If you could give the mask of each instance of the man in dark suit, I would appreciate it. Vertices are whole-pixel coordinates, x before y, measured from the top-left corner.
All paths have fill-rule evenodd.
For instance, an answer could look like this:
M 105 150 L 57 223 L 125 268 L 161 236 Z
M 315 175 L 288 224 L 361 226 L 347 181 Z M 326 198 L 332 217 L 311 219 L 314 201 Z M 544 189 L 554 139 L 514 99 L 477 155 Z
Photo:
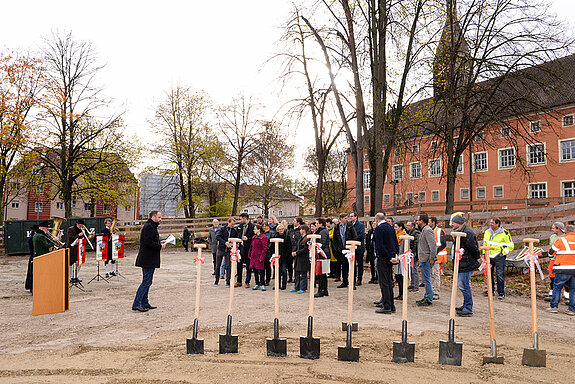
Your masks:
M 397 257 L 399 253 L 399 248 L 395 231 L 391 225 L 385 221 L 385 217 L 383 213 L 376 213 L 375 220 L 377 225 L 374 231 L 373 237 L 378 279 L 382 296 L 381 300 L 375 303 L 380 309 L 376 310 L 376 313 L 390 314 L 396 311 L 393 300 L 393 264 L 398 262 Z
M 217 260 L 216 271 L 220 271 L 222 259 L 225 265 L 226 277 L 226 287 L 230 287 L 231 273 L 231 266 L 230 253 L 232 246 L 228 239 L 231 238 L 238 238 L 239 236 L 238 230 L 235 226 L 235 218 L 229 218 L 227 225 L 220 228 L 216 234 L 217 246 Z M 220 274 L 216 273 L 214 286 L 219 284 Z
M 356 232 L 357 240 L 361 242 L 361 245 L 356 248 L 355 258 L 356 260 L 356 269 L 355 278 L 356 282 L 355 284 L 359 286 L 362 285 L 363 269 L 365 249 L 365 228 L 364 224 L 360 222 L 354 212 L 349 214 L 349 218 Z
M 161 222 L 162 217 L 160 211 L 154 210 L 149 213 L 149 218 L 142 228 L 140 238 L 140 246 L 135 265 L 142 268 L 143 279 L 138 289 L 132 306 L 132 310 L 142 312 L 157 308 L 149 304 L 148 297 L 149 288 L 152 284 L 153 276 L 155 269 L 160 267 L 160 251 L 166 247 L 165 241 L 160 242 L 159 238 L 158 227 Z
M 237 265 L 237 281 L 235 285 L 237 287 L 242 286 L 242 265 L 246 264 L 245 265 L 246 272 L 245 285 L 246 289 L 250 287 L 251 273 L 250 265 L 249 252 L 251 246 L 252 238 L 254 235 L 254 229 L 255 225 L 249 219 L 249 215 L 245 212 L 240 214 L 240 223 L 238 231 L 241 235 L 242 242 L 240 246 L 240 251 L 241 259 Z
M 348 214 L 340 214 L 340 219 L 339 224 L 336 225 L 333 237 L 334 251 L 342 272 L 342 284 L 338 285 L 337 288 L 344 288 L 348 286 L 349 265 L 347 260 L 342 251 L 346 249 L 346 241 L 351 240 L 357 240 L 357 235 L 352 223 L 348 222 Z

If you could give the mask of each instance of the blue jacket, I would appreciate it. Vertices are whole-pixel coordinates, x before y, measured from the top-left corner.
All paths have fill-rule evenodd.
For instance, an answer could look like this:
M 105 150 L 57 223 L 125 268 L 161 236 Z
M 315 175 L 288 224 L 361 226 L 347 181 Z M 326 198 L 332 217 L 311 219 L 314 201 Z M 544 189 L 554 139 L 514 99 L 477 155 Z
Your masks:
M 365 253 L 365 225 L 358 220 L 353 225 L 356 232 L 357 238 L 357 240 L 361 242 L 361 244 L 356 250 L 356 254 L 361 255 Z
M 373 236 L 375 255 L 378 259 L 383 260 L 390 261 L 394 257 L 399 254 L 399 247 L 395 231 L 391 225 L 386 222 L 382 222 L 375 228 Z

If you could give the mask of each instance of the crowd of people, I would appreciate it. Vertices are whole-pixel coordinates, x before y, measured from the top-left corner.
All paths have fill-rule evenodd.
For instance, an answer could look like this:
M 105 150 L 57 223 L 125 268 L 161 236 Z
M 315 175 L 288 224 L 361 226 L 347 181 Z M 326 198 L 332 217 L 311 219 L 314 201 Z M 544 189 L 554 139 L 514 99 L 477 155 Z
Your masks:
M 354 288 L 363 284 L 364 260 L 369 266 L 369 284 L 379 284 L 381 295 L 374 303 L 376 313 L 391 314 L 396 312 L 394 301 L 403 299 L 404 249 L 408 249 L 413 260 L 408 260 L 409 292 L 423 290 L 421 299 L 416 301 L 417 306 L 431 306 L 435 300 L 439 300 L 441 292 L 441 277 L 448 259 L 446 235 L 436 217 L 421 213 L 413 220 L 402 222 L 380 213 L 375 215 L 375 220 L 369 223 L 367 230 L 354 213 L 345 213 L 336 218 L 317 218 L 313 221 L 296 218 L 290 223 L 273 218 L 265 219 L 260 216 L 252 220 L 247 213 L 241 213 L 238 222 L 232 217 L 222 226 L 216 218 L 209 229 L 208 241 L 212 249 L 214 285 L 218 285 L 223 279 L 226 286 L 244 287 L 248 289 L 266 291 L 272 277 L 272 257 L 275 252 L 272 238 L 280 238 L 284 241 L 279 244 L 280 289 L 303 294 L 309 290 L 308 281 L 311 268 L 309 255 L 311 243 L 308 234 L 319 234 L 316 261 L 316 274 L 317 290 L 315 297 L 329 296 L 328 282 L 331 278 L 339 289 L 353 284 Z M 549 275 L 552 279 L 548 299 L 552 303 L 548 311 L 555 312 L 564 286 L 564 297 L 570 300 L 568 314 L 575 314 L 574 298 L 569 296 L 569 288 L 575 286 L 575 256 L 563 256 L 575 252 L 575 233 L 558 221 L 552 228 L 554 233 L 551 239 Z M 464 232 L 467 236 L 461 237 L 460 250 L 451 249 L 450 261 L 456 253 L 460 259 L 458 285 L 463 297 L 463 304 L 456 308 L 456 315 L 466 317 L 473 316 L 473 296 L 470 284 L 472 273 L 481 266 L 481 255 L 476 235 L 465 223 L 465 215 L 459 211 L 451 216 L 450 225 L 453 231 Z M 493 288 L 499 300 L 505 300 L 505 275 L 507 255 L 515 248 L 510 233 L 502 227 L 501 219 L 493 217 L 483 236 L 483 244 L 495 248 L 488 252 L 492 269 Z M 355 252 L 355 265 L 354 282 L 349 282 L 349 264 L 346 258 L 346 243 L 349 239 L 361 242 Z M 231 276 L 231 246 L 230 238 L 238 238 L 239 257 L 236 276 Z M 555 261 L 555 257 L 561 257 L 560 267 Z M 409 235 L 412 239 L 408 240 L 401 235 Z M 255 284 L 250 283 L 253 273 Z M 560 278 L 555 277 L 559 270 Z

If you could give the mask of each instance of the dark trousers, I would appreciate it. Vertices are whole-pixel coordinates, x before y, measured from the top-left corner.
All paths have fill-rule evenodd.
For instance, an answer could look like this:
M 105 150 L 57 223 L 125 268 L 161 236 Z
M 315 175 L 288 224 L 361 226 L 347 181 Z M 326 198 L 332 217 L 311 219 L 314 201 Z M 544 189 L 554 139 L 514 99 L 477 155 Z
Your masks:
M 245 265 L 246 273 L 245 283 L 250 285 L 252 269 L 250 268 L 249 267 L 250 263 L 250 259 L 246 257 L 242 257 L 240 261 L 237 262 L 237 283 L 242 283 L 242 266 Z
M 355 264 L 355 281 L 358 282 L 362 282 L 364 265 L 364 254 L 365 253 L 356 251 Z
M 491 258 L 490 261 L 492 268 L 492 287 L 495 291 L 495 282 L 497 282 L 497 291 L 499 296 L 504 296 L 505 294 L 504 286 L 505 280 L 505 270 L 506 256 L 500 254 L 494 258 Z
M 403 275 L 399 274 L 395 274 L 395 281 L 397 284 L 399 290 L 398 297 L 403 297 Z
M 294 273 L 293 268 L 293 259 L 290 258 L 290 259 L 287 264 L 288 281 L 293 282 L 293 277 Z
M 367 256 L 367 261 L 369 264 L 370 265 L 371 279 L 373 281 L 377 280 L 377 277 L 375 265 L 375 258 L 373 254 L 368 253 Z
M 393 295 L 393 267 L 390 261 L 382 258 L 377 258 L 377 265 L 378 279 L 381 292 L 383 300 L 383 307 L 386 309 L 395 309 Z
M 349 263 L 347 259 L 348 258 L 342 257 L 338 261 L 341 267 L 342 283 L 347 285 L 349 283 L 348 279 L 349 275 Z
M 261 270 L 257 269 L 253 268 L 255 269 L 252 269 L 254 273 L 255 283 L 258 286 L 264 286 L 265 284 L 265 270 Z
M 216 268 L 215 283 L 218 284 L 220 277 L 220 270 L 223 261 L 225 267 L 226 274 L 225 275 L 226 285 L 230 285 L 231 275 L 231 271 L 230 252 L 217 252 L 216 261 Z
M 214 269 L 213 274 L 219 273 L 219 271 L 217 271 L 217 249 L 213 249 L 212 252 L 213 261 L 213 265 Z
M 265 285 L 269 285 L 272 275 L 271 264 L 270 260 L 272 259 L 266 257 L 264 261 L 265 281 Z
M 280 288 L 282 289 L 286 289 L 287 284 L 288 270 L 288 263 L 280 263 L 280 268 L 281 266 L 280 273 Z
M 326 274 L 324 274 L 316 276 L 316 280 L 318 285 L 318 293 L 321 293 L 325 295 L 328 295 L 328 278 Z
M 297 290 L 307 290 L 307 271 L 295 271 L 295 287 L 293 287 Z
M 341 277 L 341 270 L 340 266 L 339 261 L 332 261 L 330 262 L 330 266 L 331 274 L 330 272 L 331 277 L 336 278 L 336 279 Z
M 188 251 L 189 239 L 182 239 L 182 244 L 186 252 Z
M 149 305 L 148 297 L 149 289 L 152 284 L 155 268 L 142 268 L 143 278 L 141 283 L 137 290 L 135 298 L 132 306 L 134 307 L 141 306 L 145 306 Z

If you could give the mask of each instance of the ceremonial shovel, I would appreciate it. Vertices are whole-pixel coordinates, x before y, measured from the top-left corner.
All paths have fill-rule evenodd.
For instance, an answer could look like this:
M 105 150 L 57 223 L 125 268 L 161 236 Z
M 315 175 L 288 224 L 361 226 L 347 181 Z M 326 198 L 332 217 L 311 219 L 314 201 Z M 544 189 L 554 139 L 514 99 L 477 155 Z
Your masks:
M 346 255 L 350 264 L 349 269 L 349 281 L 351 282 L 348 286 L 348 314 L 347 329 L 346 346 L 338 346 L 338 360 L 343 361 L 359 361 L 359 347 L 352 347 L 352 315 L 353 307 L 354 277 L 355 251 L 357 246 L 361 245 L 361 242 L 357 241 L 346 241 L 347 248 L 350 250 L 350 254 Z
M 315 244 L 317 239 L 321 238 L 321 236 L 312 234 L 307 237 L 311 239 L 310 258 L 311 256 L 311 267 L 309 291 L 310 292 L 309 305 L 309 313 L 307 327 L 307 336 L 300 336 L 300 357 L 308 359 L 318 359 L 320 356 L 320 338 L 312 336 L 313 328 L 313 315 L 314 293 L 315 269 L 315 255 L 316 251 Z
M 201 258 L 202 249 L 207 246 L 204 244 L 194 244 L 194 248 L 197 248 L 198 252 L 197 256 L 194 260 L 194 264 L 198 263 L 197 264 L 197 274 L 196 291 L 195 312 L 195 316 L 193 326 L 193 337 L 187 339 L 187 354 L 204 354 L 204 339 L 197 339 L 200 301 L 201 272 L 201 266 L 204 262 L 206 260 Z
M 531 295 L 532 325 L 533 347 L 524 349 L 522 360 L 522 365 L 537 367 L 546 367 L 546 350 L 539 350 L 538 341 L 537 319 L 536 304 L 535 266 L 534 260 L 530 257 L 529 264 L 530 273 Z M 530 238 L 526 238 L 522 241 L 529 244 L 529 254 L 534 255 L 534 243 L 539 241 L 538 239 Z
M 234 285 L 232 281 L 230 285 L 230 289 L 229 304 L 226 329 L 226 334 L 219 334 L 219 354 L 228 353 L 238 353 L 238 335 L 231 335 L 232 315 L 234 286 Z M 241 242 L 241 240 L 237 238 L 229 238 L 228 241 L 232 243 L 232 247 L 230 260 L 231 264 L 231 275 L 232 279 L 236 275 L 238 255 L 236 255 L 237 249 L 237 243 Z
M 459 256 L 457 252 L 460 248 L 460 238 L 468 235 L 463 232 L 452 232 L 451 234 L 455 239 L 454 266 L 451 298 L 450 307 L 450 313 L 448 341 L 440 340 L 439 349 L 439 364 L 460 366 L 462 359 L 462 342 L 454 342 L 455 316 L 455 312 L 456 296 L 458 284 L 458 278 Z
M 489 251 L 494 250 L 496 247 L 486 246 L 482 246 L 478 248 L 484 252 L 486 267 L 487 290 L 488 294 L 488 302 L 489 314 L 490 330 L 491 352 L 492 352 L 491 356 L 483 356 L 482 366 L 489 363 L 498 364 L 504 364 L 504 356 L 497 356 L 497 350 L 495 334 L 494 315 L 493 294 L 492 275 L 490 261 L 490 255 Z
M 267 356 L 283 357 L 287 356 L 287 342 L 286 338 L 279 338 L 279 279 L 280 281 L 279 272 L 280 265 L 279 260 L 279 243 L 282 243 L 284 240 L 280 238 L 272 238 L 270 241 L 274 243 L 275 247 L 275 253 L 272 257 L 272 263 L 274 266 L 274 287 L 275 291 L 274 304 L 274 338 L 266 338 L 267 344 Z
M 410 262 L 406 256 L 403 263 L 404 268 L 403 275 L 402 312 L 402 338 L 401 342 L 395 341 L 393 343 L 393 355 L 392 362 L 399 363 L 414 362 L 415 348 L 415 343 L 411 343 L 407 342 L 407 307 L 408 285 L 408 270 Z M 414 237 L 409 235 L 402 235 L 398 238 L 404 240 L 404 255 L 408 253 L 409 249 L 409 241 L 414 239 Z

